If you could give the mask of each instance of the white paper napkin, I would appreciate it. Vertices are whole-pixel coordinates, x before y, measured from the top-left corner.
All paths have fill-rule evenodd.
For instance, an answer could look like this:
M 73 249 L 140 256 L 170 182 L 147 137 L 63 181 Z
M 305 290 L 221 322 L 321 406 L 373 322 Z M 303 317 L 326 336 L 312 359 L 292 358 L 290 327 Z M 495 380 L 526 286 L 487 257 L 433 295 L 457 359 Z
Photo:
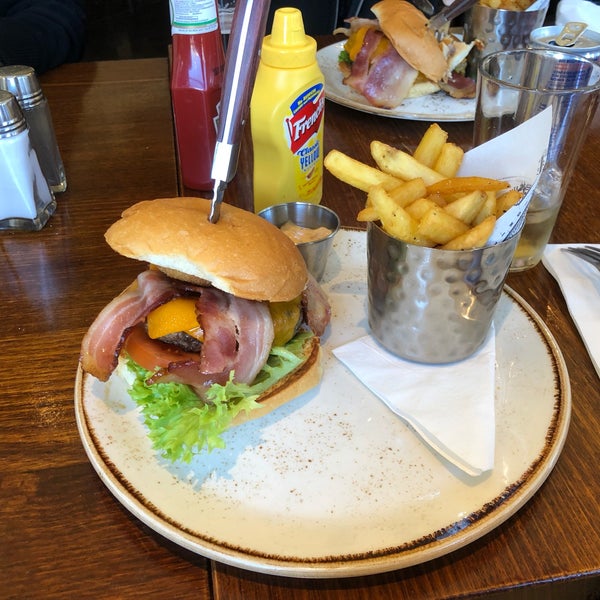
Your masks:
M 595 32 L 600 32 L 600 7 L 594 1 L 580 0 L 560 0 L 556 9 L 556 25 L 563 27 L 568 22 L 574 21 L 587 23 L 588 29 Z
M 586 244 L 569 244 L 565 245 L 547 244 L 542 259 L 544 265 L 557 281 L 566 300 L 567 306 L 590 356 L 600 378 L 600 272 L 594 266 L 575 256 L 561 250 L 562 247 L 584 245 Z
M 333 350 L 334 355 L 367 387 L 395 413 L 411 425 L 423 440 L 449 461 L 470 475 L 475 476 L 493 468 L 495 444 L 495 417 L 494 402 L 495 380 L 495 335 L 492 327 L 485 343 L 474 355 L 460 362 L 444 365 L 424 365 L 403 360 L 386 351 L 369 334 Z

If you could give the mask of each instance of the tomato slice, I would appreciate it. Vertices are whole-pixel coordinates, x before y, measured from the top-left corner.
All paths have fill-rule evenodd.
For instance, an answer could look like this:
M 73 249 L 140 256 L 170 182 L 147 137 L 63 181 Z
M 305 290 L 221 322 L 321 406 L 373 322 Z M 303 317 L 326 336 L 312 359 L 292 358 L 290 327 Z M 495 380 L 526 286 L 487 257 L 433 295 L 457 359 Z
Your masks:
M 199 353 L 187 352 L 171 344 L 149 338 L 143 325 L 139 324 L 132 329 L 125 340 L 124 347 L 124 351 L 138 364 L 147 370 L 154 371 L 157 367 L 162 368 L 167 368 L 170 363 L 190 360 L 199 361 L 200 357 Z

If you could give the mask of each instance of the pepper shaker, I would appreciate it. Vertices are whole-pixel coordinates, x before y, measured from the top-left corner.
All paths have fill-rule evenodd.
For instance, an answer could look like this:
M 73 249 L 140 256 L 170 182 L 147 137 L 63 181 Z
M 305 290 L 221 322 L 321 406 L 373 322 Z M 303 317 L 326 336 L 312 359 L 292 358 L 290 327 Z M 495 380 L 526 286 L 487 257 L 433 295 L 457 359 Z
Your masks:
M 31 144 L 28 125 L 15 97 L 7 91 L 0 90 L 0 229 L 40 230 L 54 212 L 56 204 L 53 194 L 42 172 L 36 153 Z
M 41 168 L 53 192 L 62 192 L 66 190 L 67 184 L 63 163 L 56 139 L 48 102 L 42 90 L 34 69 L 28 66 L 16 65 L 0 68 L 0 88 L 12 93 L 18 101 L 28 125 L 32 144 L 36 151 Z

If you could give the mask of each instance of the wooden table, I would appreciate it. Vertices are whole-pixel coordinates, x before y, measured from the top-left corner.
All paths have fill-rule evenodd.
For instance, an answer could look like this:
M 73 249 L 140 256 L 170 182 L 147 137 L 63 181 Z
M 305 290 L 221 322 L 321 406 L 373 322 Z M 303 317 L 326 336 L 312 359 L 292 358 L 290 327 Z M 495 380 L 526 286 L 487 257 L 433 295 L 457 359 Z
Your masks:
M 467 598 L 491 597 L 524 598 L 595 598 L 600 588 L 600 476 L 600 405 L 599 380 L 572 321 L 558 286 L 543 266 L 509 278 L 509 284 L 526 299 L 545 321 L 562 348 L 572 381 L 573 411 L 569 435 L 556 467 L 536 495 L 513 517 L 478 541 L 432 562 L 385 574 L 341 580 L 288 579 L 252 573 L 206 560 L 163 539 L 131 515 L 107 490 L 88 461 L 77 432 L 73 408 L 73 387 L 81 337 L 100 309 L 139 273 L 139 264 L 114 254 L 104 242 L 103 233 L 124 208 L 142 199 L 179 195 L 166 59 L 69 64 L 45 75 L 42 82 L 50 103 L 68 177 L 68 192 L 58 195 L 58 210 L 41 233 L 1 232 L 0 303 L 0 382 L 2 398 L 0 405 L 0 598 L 151 598 L 328 600 Z M 554 242 L 599 242 L 600 112 L 595 120 L 554 233 Z M 334 147 L 366 161 L 369 141 L 374 138 L 411 150 L 428 124 L 367 115 L 328 103 L 326 109 L 326 151 Z M 355 216 L 365 197 L 326 174 L 323 201 L 339 212 L 344 225 L 356 227 Z M 228 190 L 227 201 L 250 201 L 247 147 L 243 150 L 238 177 Z M 451 139 L 469 149 L 472 125 L 468 123 L 446 124 Z

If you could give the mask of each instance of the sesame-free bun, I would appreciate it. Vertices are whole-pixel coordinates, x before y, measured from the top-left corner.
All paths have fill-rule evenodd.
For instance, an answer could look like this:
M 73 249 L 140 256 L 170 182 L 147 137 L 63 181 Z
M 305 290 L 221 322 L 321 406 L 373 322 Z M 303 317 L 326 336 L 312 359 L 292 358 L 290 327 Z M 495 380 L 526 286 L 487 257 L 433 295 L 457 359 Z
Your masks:
M 434 82 L 444 79 L 448 71 L 448 63 L 432 31 L 427 28 L 428 21 L 424 14 L 413 5 L 404 0 L 382 0 L 370 8 L 378 19 L 380 28 L 400 55 L 408 64 Z
M 293 242 L 275 226 L 255 214 L 227 204 L 221 204 L 219 220 L 215 223 L 208 222 L 211 200 L 189 197 L 176 197 L 143 201 L 125 210 L 120 219 L 109 228 L 105 235 L 107 243 L 117 252 L 125 256 L 152 264 L 171 277 L 195 283 L 210 284 L 221 290 L 239 297 L 254 300 L 277 302 L 290 300 L 298 296 L 305 287 L 308 277 L 305 262 Z

